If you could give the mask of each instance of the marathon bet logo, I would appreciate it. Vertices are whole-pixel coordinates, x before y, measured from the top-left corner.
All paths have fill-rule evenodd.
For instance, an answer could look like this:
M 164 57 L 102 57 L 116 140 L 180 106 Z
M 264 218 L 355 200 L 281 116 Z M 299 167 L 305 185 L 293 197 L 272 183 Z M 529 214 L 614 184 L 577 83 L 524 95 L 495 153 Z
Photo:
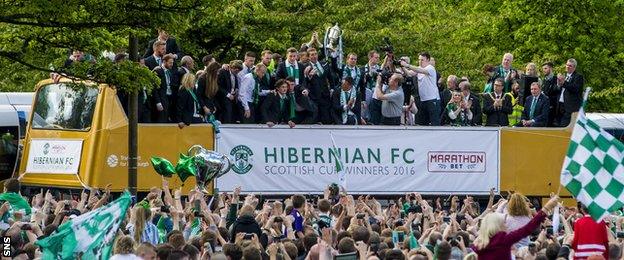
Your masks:
M 244 174 L 248 173 L 251 169 L 253 165 L 251 164 L 252 160 L 251 157 L 253 154 L 252 150 L 248 146 L 244 145 L 238 145 L 231 150 L 230 154 L 234 159 L 234 164 L 231 169 L 238 174 Z

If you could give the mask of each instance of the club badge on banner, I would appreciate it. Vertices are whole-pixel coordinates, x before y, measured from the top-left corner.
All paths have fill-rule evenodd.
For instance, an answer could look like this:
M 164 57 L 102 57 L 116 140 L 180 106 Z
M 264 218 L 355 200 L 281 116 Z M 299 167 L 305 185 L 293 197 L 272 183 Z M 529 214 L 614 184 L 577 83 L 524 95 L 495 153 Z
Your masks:
M 233 163 L 232 173 L 217 180 L 217 187 L 222 191 L 230 191 L 237 186 L 243 186 L 245 191 L 268 194 L 321 193 L 327 184 L 340 182 L 336 169 L 336 158 L 342 161 L 344 175 L 347 180 L 349 193 L 384 194 L 393 194 L 417 191 L 424 193 L 457 193 L 486 194 L 491 187 L 499 188 L 499 130 L 494 128 L 468 129 L 455 128 L 443 129 L 439 128 L 387 129 L 377 128 L 361 129 L 325 127 L 287 129 L 245 126 L 230 127 L 225 125 L 217 142 L 217 150 L 221 153 L 229 155 Z

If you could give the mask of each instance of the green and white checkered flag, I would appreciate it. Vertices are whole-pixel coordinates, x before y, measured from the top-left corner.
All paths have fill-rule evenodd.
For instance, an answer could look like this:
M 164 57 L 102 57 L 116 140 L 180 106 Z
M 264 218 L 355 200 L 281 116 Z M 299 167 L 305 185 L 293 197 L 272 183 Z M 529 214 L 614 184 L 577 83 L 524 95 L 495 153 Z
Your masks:
M 78 255 L 82 255 L 81 259 L 108 259 L 110 256 L 118 228 L 125 217 L 128 208 L 131 202 L 131 193 L 125 192 L 122 196 L 111 203 L 95 210 L 79 216 L 64 223 L 50 236 L 34 243 L 42 248 L 43 252 L 42 259 L 76 259 Z
M 599 221 L 611 212 L 616 211 L 624 205 L 624 144 L 601 128 L 594 122 L 586 118 L 584 111 L 585 100 L 578 113 L 578 117 L 574 127 L 566 157 L 563 164 L 560 181 L 577 200 L 587 207 L 591 216 L 594 220 Z M 587 99 L 588 91 L 586 89 L 584 100 Z

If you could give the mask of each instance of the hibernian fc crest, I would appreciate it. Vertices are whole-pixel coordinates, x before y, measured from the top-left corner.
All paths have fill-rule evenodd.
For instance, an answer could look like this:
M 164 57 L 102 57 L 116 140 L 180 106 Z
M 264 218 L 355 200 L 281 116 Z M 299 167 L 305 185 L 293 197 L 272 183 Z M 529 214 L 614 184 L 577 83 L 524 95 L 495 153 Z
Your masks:
M 230 155 L 234 158 L 234 163 L 231 169 L 238 174 L 246 174 L 251 170 L 252 166 L 252 161 L 251 157 L 253 154 L 252 150 L 248 147 L 244 145 L 238 145 L 231 150 Z

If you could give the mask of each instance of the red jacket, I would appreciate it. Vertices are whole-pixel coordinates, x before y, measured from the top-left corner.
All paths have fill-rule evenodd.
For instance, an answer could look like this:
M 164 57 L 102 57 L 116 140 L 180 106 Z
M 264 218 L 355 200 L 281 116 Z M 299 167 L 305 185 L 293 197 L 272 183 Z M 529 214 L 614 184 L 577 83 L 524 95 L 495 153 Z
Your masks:
M 508 233 L 504 232 L 499 232 L 490 238 L 490 242 L 485 248 L 481 249 L 472 248 L 477 254 L 479 260 L 486 260 L 490 259 L 495 260 L 508 259 L 512 259 L 511 254 L 511 246 L 525 237 L 531 234 L 541 223 L 546 218 L 546 214 L 540 210 L 532 219 L 529 223 L 517 230 Z
M 591 255 L 602 254 L 608 260 L 608 253 L 609 243 L 607 233 L 606 225 L 604 221 L 597 223 L 588 215 L 587 215 L 577 220 L 574 225 L 574 238 L 571 246 L 574 251 L 574 259 L 585 259 Z

